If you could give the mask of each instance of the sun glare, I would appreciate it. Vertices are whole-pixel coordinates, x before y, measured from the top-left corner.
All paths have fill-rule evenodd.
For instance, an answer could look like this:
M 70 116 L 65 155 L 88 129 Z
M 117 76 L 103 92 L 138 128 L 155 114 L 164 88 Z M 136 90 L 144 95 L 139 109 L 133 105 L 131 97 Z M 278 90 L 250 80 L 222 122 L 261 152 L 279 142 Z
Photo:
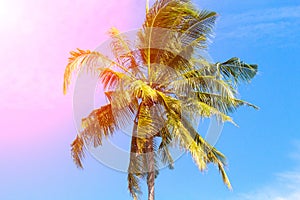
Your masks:
M 0 25 L 1 23 L 0 29 L 9 29 L 14 27 L 19 24 L 22 17 L 22 13 L 23 5 L 19 2 L 15 0 L 10 1 L 8 0 L 0 0 Z

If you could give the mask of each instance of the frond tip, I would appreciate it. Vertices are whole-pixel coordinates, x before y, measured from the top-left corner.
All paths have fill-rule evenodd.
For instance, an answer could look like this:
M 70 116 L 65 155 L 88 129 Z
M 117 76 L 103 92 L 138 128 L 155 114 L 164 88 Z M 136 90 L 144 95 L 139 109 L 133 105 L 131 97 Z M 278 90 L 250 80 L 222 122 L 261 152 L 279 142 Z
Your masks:
M 82 138 L 78 135 L 77 135 L 76 139 L 72 142 L 71 147 L 71 155 L 72 153 L 73 160 L 77 166 L 77 167 L 82 168 L 83 168 L 82 161 L 81 163 L 83 156 L 84 158 L 84 142 Z
M 83 68 L 84 68 L 89 72 L 91 72 L 91 74 L 97 74 L 99 73 L 98 69 L 100 68 L 98 67 L 108 67 L 116 64 L 118 64 L 104 55 L 96 51 L 84 50 L 77 48 L 77 51 L 72 51 L 70 52 L 71 56 L 70 55 L 69 60 L 64 73 L 64 76 L 63 91 L 65 95 L 66 93 L 71 81 L 73 73 L 77 73 Z M 123 69 L 122 66 L 118 65 L 120 67 Z
M 90 54 L 91 53 L 88 49 L 87 51 L 77 48 L 77 51 L 72 51 L 70 52 L 71 56 L 69 58 L 68 63 L 65 70 L 64 74 L 64 78 L 63 89 L 64 94 L 68 93 L 67 92 L 68 87 L 70 83 L 73 72 L 74 72 L 78 70 L 78 66 L 82 63 L 82 60 L 85 56 Z
M 217 63 L 217 65 L 218 69 L 225 79 L 230 79 L 234 81 L 235 83 L 246 82 L 250 82 L 253 77 L 257 74 L 257 70 L 258 68 L 256 64 L 249 64 L 245 63 L 238 58 L 235 57 L 230 59 L 225 62 L 221 63 Z

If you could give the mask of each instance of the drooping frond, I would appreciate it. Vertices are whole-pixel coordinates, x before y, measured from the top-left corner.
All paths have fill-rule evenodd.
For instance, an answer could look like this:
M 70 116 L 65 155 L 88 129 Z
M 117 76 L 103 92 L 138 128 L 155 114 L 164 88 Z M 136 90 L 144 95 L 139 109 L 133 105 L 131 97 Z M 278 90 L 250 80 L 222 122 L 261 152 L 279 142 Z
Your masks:
M 203 149 L 198 146 L 189 132 L 187 128 L 182 122 L 182 117 L 179 116 L 173 112 L 172 112 L 168 115 L 167 126 L 168 130 L 173 134 L 175 144 L 177 143 L 181 148 L 185 150 L 190 152 L 195 162 L 200 170 L 202 170 L 206 169 L 206 164 L 205 160 L 206 155 L 204 153 Z
M 139 184 L 139 179 L 136 175 L 132 173 L 128 173 L 127 179 L 128 181 L 128 189 L 130 193 L 134 199 L 134 200 L 138 200 L 138 196 L 141 194 L 141 190 Z
M 161 105 L 157 104 L 150 106 L 143 102 L 141 102 L 137 115 L 137 138 L 138 136 L 137 142 L 140 150 L 141 150 L 149 139 L 154 137 L 158 135 L 165 124 L 165 117 L 163 108 Z
M 206 169 L 207 163 L 213 162 L 218 165 L 220 171 L 224 182 L 230 189 L 231 187 L 229 180 L 224 169 L 225 161 L 225 156 L 218 151 L 208 143 L 201 137 L 190 123 L 184 116 L 178 114 L 177 111 L 172 109 L 172 105 L 169 103 L 171 102 L 166 99 L 170 98 L 159 92 L 160 99 L 169 111 L 168 116 L 168 121 L 167 123 L 168 129 L 177 139 L 181 147 L 182 147 L 190 152 L 199 169 L 202 170 Z
M 110 92 L 110 94 L 107 93 L 109 96 L 109 100 L 112 106 L 112 111 L 113 115 L 115 118 L 116 122 L 121 129 L 125 128 L 131 124 L 132 124 L 136 114 L 138 106 L 138 99 L 133 96 L 132 95 L 132 91 L 127 88 L 121 88 L 127 84 L 123 85 L 124 82 L 121 82 L 116 89 L 112 92 Z
M 123 73 L 115 71 L 109 68 L 105 68 L 101 70 L 100 77 L 101 81 L 103 85 L 104 90 L 109 89 L 109 90 L 113 90 L 122 79 L 127 78 L 125 79 L 129 79 L 131 78 L 127 76 Z
M 83 119 L 82 120 L 82 126 L 83 130 L 81 134 L 86 144 L 88 144 L 93 143 L 95 147 L 96 147 L 102 144 L 102 137 L 108 137 L 108 136 L 113 134 L 115 131 L 119 129 L 119 127 L 115 120 L 112 110 L 111 104 L 108 104 L 104 106 L 91 112 L 91 114 L 87 117 Z
M 144 169 L 146 163 L 142 162 L 144 161 L 144 156 L 143 151 L 139 149 L 138 140 L 139 139 L 137 133 L 137 124 L 135 123 L 133 128 L 131 141 L 130 152 L 130 157 L 128 169 L 128 187 L 129 191 L 133 197 L 135 199 L 139 199 L 138 198 L 141 193 L 140 187 L 139 180 L 144 174 L 146 172 Z
M 70 51 L 71 57 L 69 57 L 68 65 L 66 67 L 64 75 L 64 79 L 63 90 L 65 95 L 69 86 L 72 76 L 73 73 L 77 73 L 84 67 L 93 74 L 98 74 L 99 67 L 100 68 L 110 68 L 111 66 L 115 66 L 121 69 L 131 75 L 131 73 L 123 66 L 112 60 L 106 56 L 100 53 L 101 52 L 86 50 L 82 50 L 78 48 L 77 51 Z
M 216 65 L 215 65 L 220 72 L 224 77 L 224 78 L 232 80 L 236 83 L 243 82 L 250 82 L 250 81 L 257 73 L 257 65 L 255 64 L 249 64 L 245 63 L 238 58 L 235 57 L 230 59 L 225 62 L 221 63 L 216 63 Z
M 174 167 L 174 161 L 171 154 L 169 150 L 170 143 L 171 143 L 173 139 L 173 135 L 174 134 L 170 133 L 165 123 L 165 126 L 162 127 L 159 132 L 159 136 L 161 137 L 161 142 L 158 149 L 158 154 L 160 157 L 161 162 L 166 165 L 168 165 L 169 169 L 173 169 Z
M 77 135 L 75 140 L 72 142 L 71 147 L 71 152 L 73 159 L 73 160 L 77 167 L 82 168 L 83 168 L 82 161 L 82 160 L 84 156 L 84 142 L 80 135 Z
M 174 161 L 170 152 L 169 149 L 168 145 L 162 142 L 159 147 L 158 152 L 158 153 L 160 156 L 161 160 L 163 164 L 167 164 L 169 168 L 170 169 L 174 169 Z
M 185 120 L 178 109 L 179 105 L 175 106 L 174 107 L 174 103 L 170 103 L 172 98 L 167 96 L 162 93 L 158 92 L 159 98 L 161 102 L 165 107 L 167 111 L 167 117 L 166 126 L 168 130 L 173 136 L 175 140 L 176 143 L 182 148 L 190 152 L 193 158 L 200 170 L 204 170 L 206 167 L 206 157 L 205 153 L 202 148 L 199 147 L 195 141 L 193 136 L 191 132 L 189 131 L 194 130 L 190 124 L 190 123 Z
M 223 181 L 228 188 L 231 189 L 232 189 L 231 184 L 227 175 L 224 168 L 226 165 L 226 160 L 225 156 L 214 147 L 213 147 L 206 142 L 199 134 L 195 134 L 195 136 L 194 138 L 198 146 L 201 146 L 204 150 L 207 156 L 207 160 L 208 164 L 209 162 L 213 163 L 217 165 L 222 177 Z
M 137 118 L 137 143 L 139 151 L 142 152 L 142 150 L 148 138 L 155 134 L 156 132 L 155 128 L 153 125 L 153 121 L 151 113 L 150 107 L 145 104 L 146 103 L 141 103 L 138 111 Z

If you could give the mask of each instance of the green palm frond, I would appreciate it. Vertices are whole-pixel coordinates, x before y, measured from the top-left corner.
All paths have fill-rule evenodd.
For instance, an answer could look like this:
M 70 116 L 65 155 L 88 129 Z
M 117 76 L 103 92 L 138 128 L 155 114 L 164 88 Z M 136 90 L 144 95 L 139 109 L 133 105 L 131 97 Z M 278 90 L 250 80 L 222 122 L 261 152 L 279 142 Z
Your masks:
M 203 102 L 190 98 L 182 105 L 184 105 L 183 108 L 185 110 L 189 110 L 194 111 L 193 115 L 194 114 L 200 117 L 204 117 L 209 118 L 213 116 L 215 116 L 220 120 L 223 122 L 225 122 L 227 121 L 232 123 L 235 124 L 232 119 L 232 118 L 227 115 L 214 107 L 211 106 Z
M 172 111 L 168 114 L 168 119 L 167 124 L 168 130 L 172 133 L 174 138 L 174 142 L 176 143 L 182 148 L 190 152 L 194 160 L 198 167 L 201 171 L 205 169 L 206 169 L 206 157 L 205 153 L 202 148 L 199 147 L 194 140 L 187 128 L 182 122 L 182 117 L 176 114 Z
M 217 164 L 222 176 L 223 181 L 229 189 L 231 189 L 231 185 L 226 173 L 224 169 L 224 167 L 226 164 L 226 160 L 224 155 L 218 151 L 203 139 L 189 123 L 186 119 L 182 119 L 183 126 L 187 128 L 194 138 L 194 140 L 196 143 L 198 148 L 200 148 L 204 153 L 204 157 L 201 153 L 200 155 L 201 157 L 200 158 L 204 160 L 205 164 L 212 162 L 212 163 Z M 196 156 L 199 156 L 197 153 Z M 200 159 L 197 157 L 196 157 L 196 158 Z M 200 170 L 202 169 L 200 168 L 199 168 Z
M 215 12 L 208 11 L 204 10 L 203 10 L 199 12 L 195 12 L 195 14 L 192 19 L 189 17 L 187 22 L 185 26 L 188 27 L 183 33 L 182 31 L 181 41 L 183 41 L 184 46 L 194 46 L 194 44 L 200 45 L 195 47 L 206 48 L 205 44 L 207 41 L 212 35 L 213 29 L 217 15 Z
M 243 62 L 238 58 L 235 57 L 230 59 L 225 62 L 221 63 L 216 63 L 216 66 L 220 72 L 224 77 L 224 78 L 232 80 L 236 83 L 243 82 L 249 82 L 257 73 L 257 65 L 255 64 L 248 64 Z
M 227 113 L 235 111 L 239 106 L 241 106 L 245 105 L 251 107 L 255 108 L 253 109 L 258 109 L 258 107 L 252 104 L 242 100 L 234 98 L 224 96 L 217 94 L 202 92 L 195 92 L 195 94 L 199 101 L 204 103 L 208 105 L 213 107 L 223 113 Z
M 195 91 L 212 93 L 216 94 L 220 94 L 221 96 L 233 98 L 236 94 L 237 93 L 235 89 L 229 84 L 223 80 L 218 78 L 214 76 L 203 76 L 195 74 L 191 75 L 184 74 L 185 77 L 181 79 L 174 81 L 169 84 L 168 89 L 179 95 L 188 96 Z
M 189 151 L 191 154 L 200 170 L 204 170 L 206 167 L 205 159 L 206 155 L 204 153 L 203 149 L 198 146 L 188 129 L 188 124 L 192 127 L 186 120 L 184 125 L 183 121 L 184 117 L 181 115 L 178 109 L 178 106 L 174 106 L 174 102 L 172 104 L 170 100 L 173 98 L 167 96 L 162 93 L 158 92 L 158 94 L 160 98 L 159 99 L 163 105 L 164 105 L 167 112 L 167 120 L 166 125 L 168 129 L 168 131 L 172 134 L 174 138 L 176 143 L 182 148 Z
M 207 156 L 206 158 L 209 159 L 205 162 L 210 162 L 216 164 L 218 167 L 222 177 L 224 184 L 230 189 L 232 189 L 232 187 L 228 177 L 225 171 L 224 166 L 226 166 L 226 159 L 224 155 L 209 144 L 198 134 L 197 135 L 196 133 L 194 138 L 198 146 L 201 146 L 204 150 Z

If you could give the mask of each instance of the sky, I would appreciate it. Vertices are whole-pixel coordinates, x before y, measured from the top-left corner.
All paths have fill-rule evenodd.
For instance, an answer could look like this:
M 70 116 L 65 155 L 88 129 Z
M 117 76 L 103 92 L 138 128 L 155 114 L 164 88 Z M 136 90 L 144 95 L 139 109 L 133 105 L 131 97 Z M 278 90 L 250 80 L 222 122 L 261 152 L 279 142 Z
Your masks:
M 0 0 L 0 89 L 1 93 L 0 104 L 0 119 L 2 127 L 0 145 L 0 199 L 7 200 L 43 200 L 122 199 L 131 199 L 128 191 L 126 174 L 119 172 L 101 164 L 89 154 L 84 161 L 85 170 L 80 170 L 73 164 L 70 152 L 70 145 L 76 134 L 76 128 L 73 120 L 72 99 L 72 89 L 65 97 L 62 92 L 63 74 L 70 51 L 78 47 L 82 49 L 94 49 L 108 38 L 106 33 L 110 27 L 114 26 L 124 32 L 138 28 L 145 18 L 145 0 L 112 0 L 108 1 L 98 0 L 51 0 L 36 1 L 8 0 Z M 200 8 L 216 11 L 219 15 L 216 26 L 214 39 L 208 51 L 214 61 L 222 61 L 236 56 L 249 63 L 258 63 L 259 73 L 249 85 L 241 86 L 239 91 L 240 97 L 259 106 L 260 110 L 256 111 L 250 108 L 242 108 L 232 115 L 239 128 L 225 123 L 222 134 L 216 145 L 228 158 L 227 172 L 234 188 L 230 192 L 223 183 L 216 167 L 210 164 L 206 172 L 199 172 L 189 155 L 184 155 L 176 161 L 174 170 L 162 169 L 156 181 L 156 199 L 191 200 L 300 200 L 300 151 L 299 88 L 300 65 L 297 58 L 300 52 L 299 38 L 300 34 L 300 2 L 293 0 L 238 1 L 194 0 Z M 146 188 L 143 184 L 144 195 L 141 199 L 146 199 Z

